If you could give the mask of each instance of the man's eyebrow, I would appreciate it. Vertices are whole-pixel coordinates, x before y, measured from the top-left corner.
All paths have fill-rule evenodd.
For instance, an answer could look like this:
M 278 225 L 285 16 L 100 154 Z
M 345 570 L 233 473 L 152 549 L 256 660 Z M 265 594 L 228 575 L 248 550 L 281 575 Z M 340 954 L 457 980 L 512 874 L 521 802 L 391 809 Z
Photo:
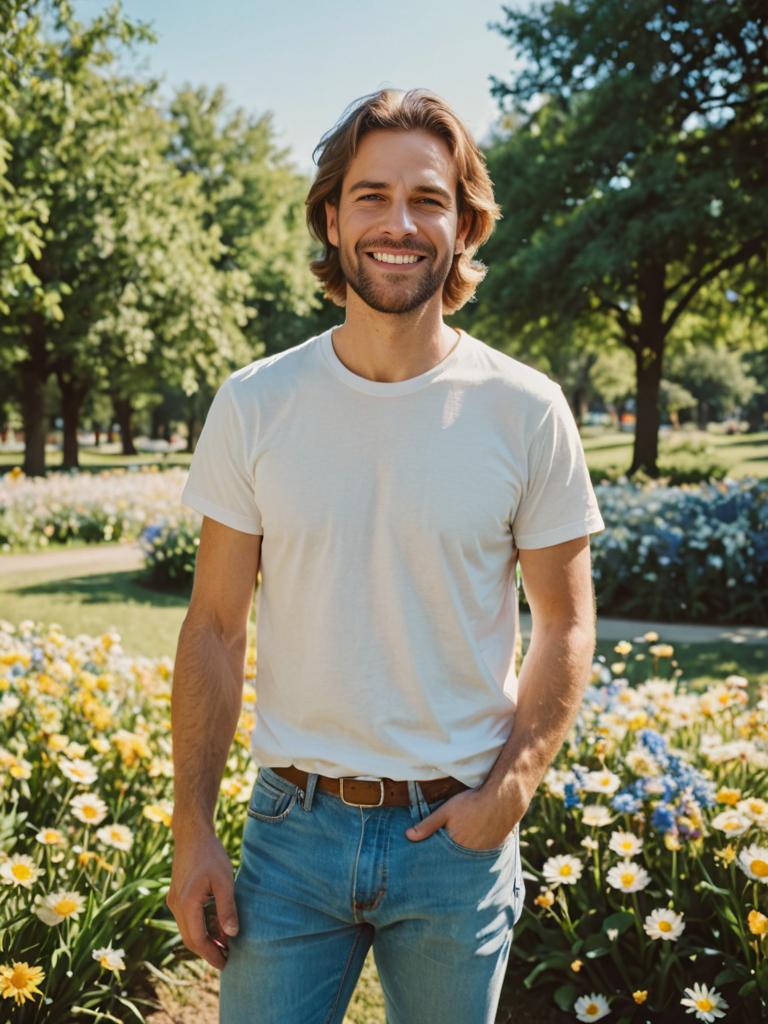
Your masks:
M 453 203 L 453 198 L 449 192 L 439 186 L 424 184 L 415 186 L 413 191 L 426 194 L 433 194 L 439 196 L 449 203 Z M 389 186 L 387 182 L 367 180 L 361 180 L 350 186 L 349 191 L 354 192 L 360 190 L 386 190 Z

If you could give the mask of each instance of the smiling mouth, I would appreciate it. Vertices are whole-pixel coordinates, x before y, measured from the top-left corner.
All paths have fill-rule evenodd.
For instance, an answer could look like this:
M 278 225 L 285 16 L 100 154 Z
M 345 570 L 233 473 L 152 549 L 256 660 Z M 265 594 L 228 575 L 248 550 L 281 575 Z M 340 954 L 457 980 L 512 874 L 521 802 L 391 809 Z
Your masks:
M 383 252 L 367 252 L 365 255 L 375 263 L 380 266 L 388 268 L 407 269 L 417 265 L 425 259 L 424 255 L 414 253 L 407 255 L 395 255 Z

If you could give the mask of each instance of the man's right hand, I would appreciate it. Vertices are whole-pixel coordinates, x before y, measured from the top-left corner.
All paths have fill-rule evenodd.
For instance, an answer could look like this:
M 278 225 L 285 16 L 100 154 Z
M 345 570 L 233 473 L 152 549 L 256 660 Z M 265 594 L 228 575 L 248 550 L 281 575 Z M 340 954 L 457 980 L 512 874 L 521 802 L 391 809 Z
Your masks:
M 229 949 L 225 934 L 234 935 L 238 929 L 238 919 L 234 896 L 233 864 L 213 831 L 200 831 L 175 835 L 171 882 L 166 902 L 177 922 L 183 942 L 188 949 L 220 971 L 226 965 Z M 223 951 L 206 931 L 203 906 L 212 895 L 215 899 Z

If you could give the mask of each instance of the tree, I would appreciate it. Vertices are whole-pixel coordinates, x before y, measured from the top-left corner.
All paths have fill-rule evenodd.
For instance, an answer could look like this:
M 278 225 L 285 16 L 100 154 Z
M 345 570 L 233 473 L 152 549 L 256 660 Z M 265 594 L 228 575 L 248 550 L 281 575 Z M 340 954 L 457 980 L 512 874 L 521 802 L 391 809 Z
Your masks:
M 110 60 L 110 45 L 151 37 L 145 27 L 122 18 L 118 7 L 111 8 L 85 28 L 75 21 L 68 0 L 13 0 L 0 25 L 0 117 L 3 130 L 0 157 L 0 301 L 3 367 L 18 375 L 25 440 L 24 471 L 31 475 L 45 473 L 44 390 L 52 370 L 51 326 L 62 322 L 62 299 L 72 291 L 58 256 L 63 222 L 56 223 L 55 211 L 93 202 L 90 195 L 73 196 L 68 176 L 72 160 L 79 161 L 75 141 L 81 131 L 81 114 L 78 103 L 89 64 L 102 64 Z M 76 216 L 71 231 L 78 233 L 81 221 Z M 108 149 L 100 154 L 108 159 Z
M 139 83 L 112 73 L 114 42 L 146 36 L 118 18 L 117 7 L 85 28 L 72 17 L 68 4 L 59 3 L 53 29 L 37 14 L 25 25 L 24 44 L 36 40 L 35 63 L 29 66 L 27 86 L 16 98 L 8 178 L 15 193 L 38 198 L 32 214 L 40 219 L 39 241 L 23 254 L 23 284 L 7 304 L 2 333 L 16 341 L 8 361 L 19 376 L 27 444 L 23 469 L 30 475 L 45 473 L 42 393 L 48 376 L 55 373 L 61 391 L 64 426 L 64 467 L 77 466 L 77 427 L 83 402 L 91 388 L 101 386 L 109 393 L 122 431 L 124 452 L 132 453 L 131 420 L 134 402 L 163 378 L 191 394 L 247 356 L 242 330 L 252 312 L 242 300 L 249 282 L 244 271 L 219 266 L 223 248 L 217 226 L 203 223 L 206 204 L 197 177 L 177 170 L 163 155 L 169 135 L 166 123 L 152 103 L 155 82 Z
M 758 389 L 757 382 L 745 372 L 741 357 L 738 353 L 702 346 L 674 359 L 670 367 L 669 379 L 685 388 L 695 400 L 699 428 L 704 430 L 711 419 L 729 415 L 736 409 L 746 406 Z
M 203 215 L 205 225 L 215 223 L 221 233 L 222 251 L 217 265 L 221 268 L 236 268 L 245 273 L 249 282 L 247 301 L 256 314 L 245 330 L 253 352 L 274 353 L 305 339 L 303 318 L 308 317 L 319 307 L 318 286 L 308 267 L 313 254 L 311 241 L 304 222 L 304 202 L 309 182 L 292 167 L 287 152 L 276 147 L 271 115 L 254 116 L 229 105 L 223 86 L 213 89 L 185 87 L 176 94 L 170 106 L 171 133 L 166 154 L 180 171 L 198 176 L 206 203 Z
M 584 322 L 598 314 L 610 320 L 609 338 L 630 350 L 635 364 L 637 423 L 631 470 L 657 475 L 659 394 L 666 343 L 697 296 L 714 281 L 740 292 L 764 279 L 768 236 L 768 127 L 766 104 L 766 21 L 763 6 L 751 0 L 719 4 L 701 0 L 681 0 L 663 5 L 647 0 L 574 0 L 570 4 L 553 0 L 521 12 L 504 7 L 505 23 L 495 26 L 508 41 L 522 68 L 513 82 L 494 81 L 493 90 L 503 109 L 522 126 L 493 142 L 487 157 L 505 217 L 484 251 L 491 267 L 478 307 L 492 305 L 511 332 L 545 314 L 551 321 Z

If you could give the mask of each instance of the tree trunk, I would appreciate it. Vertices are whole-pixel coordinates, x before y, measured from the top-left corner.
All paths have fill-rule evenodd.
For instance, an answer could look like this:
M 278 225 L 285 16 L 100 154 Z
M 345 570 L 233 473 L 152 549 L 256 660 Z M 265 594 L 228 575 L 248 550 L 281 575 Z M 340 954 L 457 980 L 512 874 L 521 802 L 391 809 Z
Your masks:
M 120 427 L 122 450 L 122 455 L 136 455 L 137 451 L 133 443 L 132 430 L 132 411 L 131 402 L 129 398 L 119 398 L 113 395 L 113 402 L 115 417 Z
M 70 374 L 65 371 L 57 371 L 57 378 L 62 397 L 63 439 L 62 469 L 79 469 L 79 451 L 77 433 L 80 417 L 81 406 L 88 389 L 87 383 L 82 382 L 76 383 L 72 381 Z
M 639 295 L 640 321 L 637 344 L 634 348 L 636 368 L 636 416 L 634 446 L 632 462 L 628 472 L 630 476 L 640 470 L 651 477 L 658 477 L 658 438 L 660 423 L 659 400 L 665 337 L 665 330 L 663 321 L 665 268 L 663 264 L 650 264 L 641 269 L 639 277 Z
M 28 476 L 46 476 L 45 455 L 45 385 L 49 372 L 46 363 L 45 340 L 45 322 L 39 314 L 33 314 L 30 318 L 29 349 L 29 358 L 20 364 L 19 371 L 21 382 L 21 403 L 25 445 L 23 467 L 23 472 Z
M 188 416 L 186 420 L 187 430 L 187 443 L 185 451 L 193 454 L 197 439 L 197 428 L 198 420 L 193 410 Z

